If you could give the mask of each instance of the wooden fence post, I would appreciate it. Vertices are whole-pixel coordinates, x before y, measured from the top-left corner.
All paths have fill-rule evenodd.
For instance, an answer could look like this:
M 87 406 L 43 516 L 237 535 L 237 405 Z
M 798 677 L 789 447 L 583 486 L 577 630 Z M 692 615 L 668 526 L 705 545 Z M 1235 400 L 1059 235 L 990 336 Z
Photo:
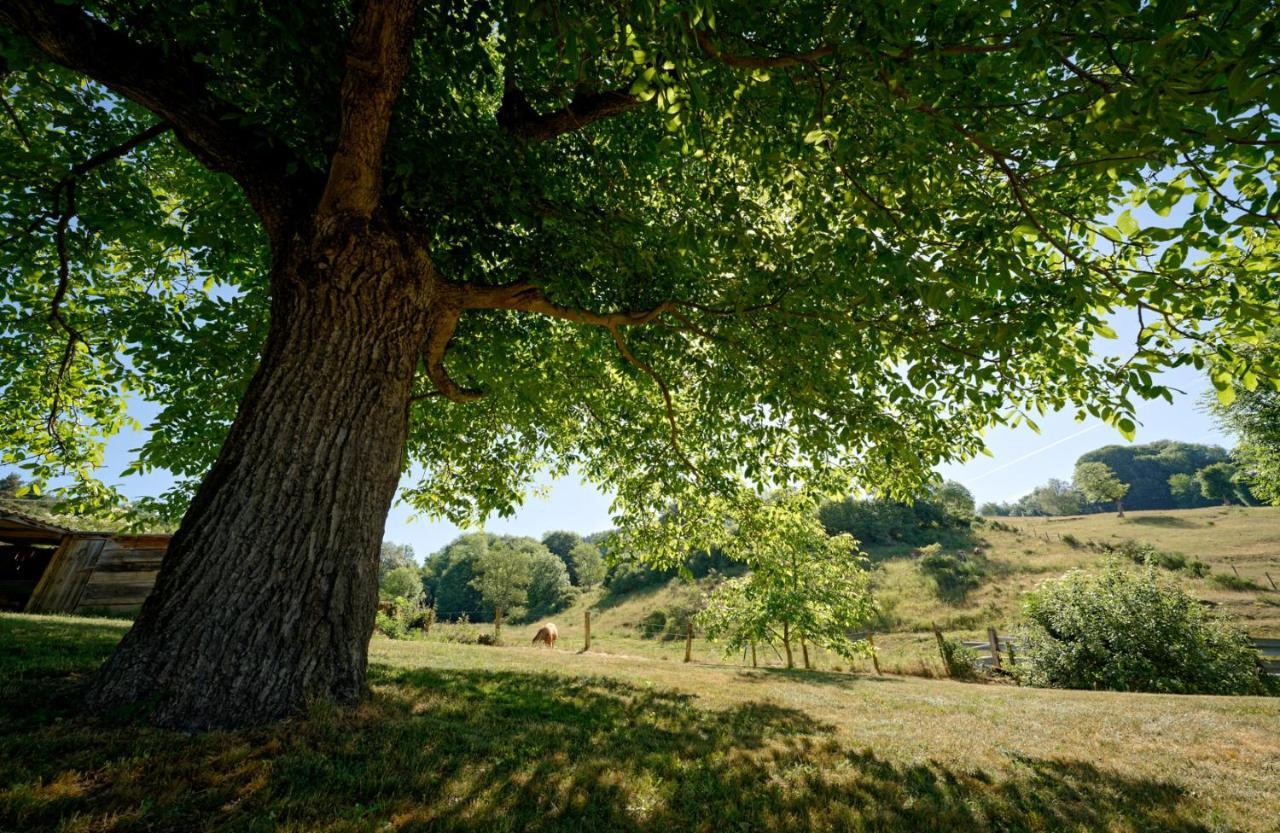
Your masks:
M 590 609 L 584 611 L 584 645 L 583 652 L 589 652 L 591 645 L 591 618 Z
M 1234 564 L 1230 564 L 1231 567 L 1235 576 L 1239 579 L 1239 574 L 1238 570 Z
M 945 645 L 945 641 L 943 636 L 935 623 L 931 623 L 932 629 L 936 638 L 940 654 L 947 676 L 953 676 L 953 670 Z
M 1001 669 L 1001 661 L 997 631 L 993 626 L 989 626 L 988 631 L 989 643 L 995 669 Z
M 687 625 L 686 641 L 684 662 L 688 664 L 691 660 L 691 652 L 694 629 L 691 620 Z
M 1263 573 L 1267 578 L 1274 590 L 1278 590 L 1276 582 L 1271 576 L 1268 571 Z
M 876 674 L 881 676 L 881 670 L 878 661 L 878 657 L 872 631 L 868 628 L 867 635 L 867 640 L 869 644 L 873 666 Z
M 1008 662 L 1011 667 L 1016 666 L 1016 656 L 1013 642 L 1006 640 L 1006 646 L 1008 657 Z

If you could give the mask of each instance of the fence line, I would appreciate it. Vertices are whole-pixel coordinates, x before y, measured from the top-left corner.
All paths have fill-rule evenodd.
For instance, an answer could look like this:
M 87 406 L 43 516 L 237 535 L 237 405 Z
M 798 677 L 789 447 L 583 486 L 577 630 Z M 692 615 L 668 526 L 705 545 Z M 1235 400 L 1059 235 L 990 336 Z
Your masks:
M 998 635 L 995 627 L 988 627 L 988 640 L 981 641 L 971 640 L 961 640 L 960 644 L 968 648 L 986 651 L 979 654 L 978 663 L 979 667 L 1002 669 L 1002 657 L 1007 659 L 1010 666 L 1016 666 L 1016 651 L 1020 643 L 1016 638 Z M 1258 664 L 1264 674 L 1271 676 L 1280 676 L 1280 638 L 1257 637 L 1247 636 L 1251 645 L 1258 655 Z M 948 665 L 941 632 L 935 629 L 944 666 Z M 947 666 L 947 673 L 951 674 L 951 669 Z

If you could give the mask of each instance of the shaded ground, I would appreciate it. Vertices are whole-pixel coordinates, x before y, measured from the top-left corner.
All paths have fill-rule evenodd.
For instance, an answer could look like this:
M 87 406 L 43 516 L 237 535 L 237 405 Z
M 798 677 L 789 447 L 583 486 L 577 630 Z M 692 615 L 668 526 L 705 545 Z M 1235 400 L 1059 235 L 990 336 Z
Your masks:
M 758 672 L 525 650 L 376 642 L 370 700 L 356 710 L 313 708 L 306 716 L 272 728 L 191 736 L 149 728 L 126 714 L 102 721 L 81 716 L 77 690 L 122 631 L 118 624 L 2 616 L 0 628 L 0 830 L 451 830 L 464 831 L 641 830 L 1184 831 L 1248 829 L 1251 821 L 1219 794 L 1135 771 L 1128 760 L 1096 762 L 1061 754 L 1060 744 L 1042 743 L 1044 754 L 997 749 L 1000 765 L 983 764 L 984 755 L 957 755 L 944 715 L 967 730 L 969 717 L 954 713 L 957 705 L 981 712 L 994 688 L 902 679 L 866 680 L 847 675 Z M 936 755 L 860 737 L 855 708 L 882 710 L 885 702 L 900 703 L 902 734 L 920 733 L 921 709 L 935 708 Z M 1180 698 L 1188 715 L 1206 703 L 1215 729 L 1229 744 L 1240 727 L 1273 730 L 1280 724 L 1280 708 L 1260 699 Z M 1130 695 L 1140 709 L 1176 699 Z M 1172 739 L 1166 752 L 1172 759 L 1189 753 Z M 1077 699 L 1077 693 L 1033 692 Z M 1115 706 L 1109 694 L 1097 706 Z

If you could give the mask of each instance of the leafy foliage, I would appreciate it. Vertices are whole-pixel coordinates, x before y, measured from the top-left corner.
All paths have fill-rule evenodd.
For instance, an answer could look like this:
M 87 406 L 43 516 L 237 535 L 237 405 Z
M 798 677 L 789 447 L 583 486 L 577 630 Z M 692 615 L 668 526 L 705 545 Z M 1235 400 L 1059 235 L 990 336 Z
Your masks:
M 380 578 L 385 576 L 389 571 L 403 567 L 416 567 L 416 561 L 412 545 L 384 541 L 380 547 L 379 572 Z
M 782 644 L 791 658 L 793 641 L 806 640 L 850 659 L 866 652 L 866 643 L 850 641 L 849 632 L 865 624 L 874 611 L 864 559 L 859 556 L 854 539 L 847 535 L 828 536 L 813 515 L 813 507 L 797 495 L 781 495 L 739 518 L 736 533 L 726 545 L 732 553 L 750 567 L 748 575 L 727 580 L 712 592 L 697 620 L 709 639 L 723 642 L 727 653 L 737 653 L 752 643 Z
M 424 598 L 424 591 L 421 571 L 413 565 L 405 565 L 389 570 L 381 579 L 379 585 L 380 596 L 387 599 L 403 598 L 416 605 Z
M 818 509 L 818 517 L 826 530 L 830 535 L 848 534 L 861 544 L 877 544 L 904 543 L 920 545 L 934 542 L 943 530 L 965 526 L 971 516 L 972 501 L 952 500 L 952 507 L 948 508 L 934 493 L 926 493 L 910 503 L 849 497 L 842 500 L 825 502 Z M 963 515 L 963 506 L 970 506 L 970 515 Z
M 1232 454 L 1240 469 L 1241 478 L 1258 498 L 1272 504 L 1280 503 L 1280 392 L 1272 388 L 1258 387 L 1253 390 L 1239 387 L 1234 390 L 1235 397 L 1228 405 L 1216 400 L 1211 407 L 1216 418 L 1223 428 L 1236 435 L 1238 442 Z
M 587 542 L 577 543 L 570 551 L 568 561 L 570 573 L 576 585 L 584 589 L 588 589 L 594 587 L 602 582 L 606 573 L 606 566 L 599 550 L 595 545 Z
M 1124 499 L 1125 508 L 1133 510 L 1188 508 L 1210 505 L 1210 501 L 1199 498 L 1181 507 L 1170 486 L 1170 477 L 1179 473 L 1194 476 L 1197 471 L 1208 465 L 1228 460 L 1228 452 L 1217 446 L 1164 440 L 1142 445 L 1113 445 L 1100 448 L 1081 455 L 1078 462 L 1098 462 L 1106 464 L 1120 481 L 1129 484 L 1130 488 Z
M 933 581 L 939 598 L 953 602 L 963 601 L 970 590 L 979 586 L 984 573 L 982 566 L 974 560 L 962 554 L 953 554 L 943 553 L 939 545 L 935 544 L 921 549 L 922 555 L 918 562 L 919 568 L 924 575 Z
M 1201 494 L 1207 499 L 1219 502 L 1225 505 L 1230 504 L 1237 495 L 1238 489 L 1238 470 L 1232 463 L 1223 462 L 1209 465 L 1199 470 L 1196 474 L 1196 480 L 1200 488 Z
M 1077 464 L 1073 479 L 1073 484 L 1087 500 L 1095 502 L 1114 501 L 1117 509 L 1122 512 L 1122 502 L 1129 489 L 1129 484 L 1120 481 L 1112 470 L 1105 463 L 1095 462 L 1083 462 Z
M 955 519 L 964 520 L 972 518 L 975 513 L 975 501 L 971 492 L 963 485 L 954 481 L 946 481 L 937 490 L 934 495 L 936 499 L 944 508 L 948 515 Z
M 1139 572 L 1112 564 L 1095 574 L 1077 570 L 1050 581 L 1029 596 L 1026 603 L 1027 624 L 1018 668 L 1027 684 L 1048 687 L 1207 694 L 1256 694 L 1265 692 L 1254 652 L 1242 631 L 1223 621 L 1211 618 L 1200 603 L 1176 585 L 1161 579 L 1152 566 Z
M 557 612 L 572 603 L 575 595 L 564 563 L 539 542 L 531 538 L 476 533 L 461 536 L 426 559 L 422 572 L 422 580 L 431 601 L 441 619 L 456 620 L 464 616 L 473 621 L 492 620 L 495 605 L 501 607 L 504 619 L 513 620 L 525 615 L 535 617 Z
M 511 512 L 540 468 L 562 474 L 572 465 L 616 495 L 619 517 L 635 528 L 697 514 L 707 488 L 730 496 L 741 474 L 769 489 L 809 480 L 833 495 L 853 480 L 904 497 L 941 462 L 978 453 L 985 429 L 1060 407 L 1095 415 L 1132 435 L 1136 398 L 1173 396 L 1153 375 L 1164 366 L 1204 368 L 1223 392 L 1276 375 L 1276 358 L 1264 347 L 1276 310 L 1277 9 L 1271 2 L 935 4 L 794 2 L 706 4 L 495 3 L 460 1 L 422 8 L 381 171 L 385 201 L 398 223 L 421 230 L 438 273 L 461 285 L 492 286 L 523 278 L 566 307 L 591 311 L 668 308 L 647 325 L 621 332 L 502 309 L 465 314 L 448 351 L 451 374 L 487 394 L 467 407 L 425 394 L 414 403 L 404 469 L 423 475 L 405 497 L 424 512 L 461 520 Z M 119 503 L 115 490 L 94 478 L 105 440 L 125 426 L 130 395 L 158 403 L 135 467 L 173 471 L 181 483 L 149 507 L 176 519 L 222 441 L 262 346 L 271 303 L 267 237 L 234 182 L 199 165 L 189 124 L 159 131 L 102 164 L 84 164 L 153 130 L 157 116 L 50 60 L 7 10 L 0 22 L 6 114 L 0 121 L 0 287 L 8 312 L 0 332 L 0 448 L 42 481 L 68 469 L 82 508 Z M 338 128 L 350 5 L 331 2 L 162 4 L 100 0 L 86 17 L 191 73 L 171 71 L 235 113 L 249 153 L 287 147 L 289 182 L 323 176 Z M 1092 342 L 1114 336 L 1108 315 L 1136 307 L 1143 316 L 1132 356 L 1099 356 Z M 619 108 L 546 137 L 530 131 L 527 117 L 583 108 L 603 96 Z M 690 523 L 651 546 L 675 564 L 695 542 Z

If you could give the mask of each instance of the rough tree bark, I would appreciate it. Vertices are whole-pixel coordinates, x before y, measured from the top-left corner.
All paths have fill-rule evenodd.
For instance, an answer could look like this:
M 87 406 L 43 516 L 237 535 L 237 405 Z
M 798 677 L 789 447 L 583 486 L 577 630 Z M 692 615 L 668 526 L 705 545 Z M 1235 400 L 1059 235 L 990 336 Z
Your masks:
M 352 703 L 363 689 L 368 645 L 375 617 L 378 550 L 403 461 L 413 380 L 419 359 L 439 395 L 464 403 L 480 395 L 454 384 L 443 363 L 459 314 L 468 309 L 519 310 L 609 329 L 630 362 L 617 328 L 642 325 L 672 310 L 670 301 L 647 309 L 601 313 L 560 306 L 525 281 L 489 287 L 452 283 L 437 275 L 419 234 L 383 202 L 382 170 L 390 120 L 409 61 L 417 0 L 364 0 L 350 30 L 340 101 L 340 129 L 325 172 L 317 170 L 249 114 L 211 89 L 208 67 L 171 46 L 156 47 L 63 0 L 0 0 L 0 25 L 23 35 L 52 61 L 74 70 L 156 114 L 203 166 L 234 178 L 261 219 L 272 249 L 272 321 L 262 359 L 223 447 L 174 537 L 153 591 L 134 626 L 90 686 L 89 704 L 99 709 L 149 700 L 158 723 L 192 729 L 249 725 L 291 714 L 312 698 Z M 638 106 L 639 101 L 619 93 L 584 99 L 546 115 L 507 106 L 499 120 L 510 133 L 539 142 Z
M 155 587 L 134 626 L 91 686 L 90 704 L 96 708 L 153 700 L 157 723 L 192 729 L 259 723 L 289 714 L 314 697 L 352 703 L 363 689 L 367 649 L 375 618 L 378 556 L 385 520 L 401 471 L 414 369 L 430 326 L 437 288 L 415 268 L 395 236 L 364 233 L 277 259 L 271 328 L 261 362 L 214 467 L 201 486 L 172 543 Z

